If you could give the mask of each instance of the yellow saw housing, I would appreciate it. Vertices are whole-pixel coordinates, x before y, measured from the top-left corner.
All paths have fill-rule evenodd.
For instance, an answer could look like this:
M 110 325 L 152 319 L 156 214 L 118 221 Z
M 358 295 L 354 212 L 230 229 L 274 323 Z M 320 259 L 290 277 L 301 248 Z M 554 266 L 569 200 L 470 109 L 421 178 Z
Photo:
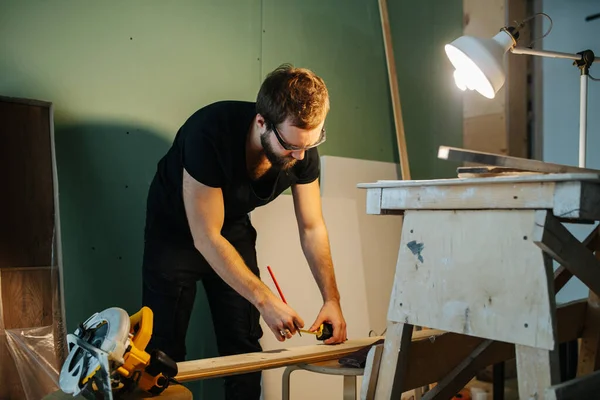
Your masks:
M 123 365 L 117 368 L 117 373 L 126 379 L 134 381 L 139 388 L 150 393 L 157 394 L 163 391 L 168 385 L 168 378 L 161 373 L 152 374 L 147 372 L 147 368 L 152 362 L 152 356 L 148 353 L 145 350 L 151 338 L 153 326 L 153 313 L 151 309 L 144 306 L 136 313 L 130 316 L 130 345 L 123 357 L 124 361 Z
M 151 338 L 153 326 L 153 314 L 150 308 L 146 307 L 142 307 L 142 309 L 130 317 L 130 334 L 131 338 L 130 347 L 124 356 L 124 364 L 117 369 L 117 372 L 124 377 L 131 378 L 133 372 L 137 370 L 143 370 L 150 361 L 150 355 L 145 350 Z

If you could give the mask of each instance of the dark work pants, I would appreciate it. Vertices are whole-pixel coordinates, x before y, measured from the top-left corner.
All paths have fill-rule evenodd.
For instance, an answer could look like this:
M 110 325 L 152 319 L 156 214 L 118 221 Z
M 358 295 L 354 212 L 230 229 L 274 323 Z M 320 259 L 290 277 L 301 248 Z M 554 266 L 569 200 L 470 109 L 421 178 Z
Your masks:
M 196 283 L 199 279 L 204 285 L 213 321 L 219 354 L 222 356 L 261 351 L 259 339 L 262 335 L 258 310 L 219 277 L 195 248 L 165 241 L 146 239 L 144 254 L 143 277 L 143 305 L 152 309 L 154 316 L 153 334 L 148 349 L 157 348 L 163 351 L 176 361 L 184 361 L 186 354 L 185 339 L 196 293 Z M 255 247 L 256 232 L 246 217 L 224 229 L 223 234 L 235 248 L 255 275 L 260 276 L 257 264 Z M 226 399 L 249 400 L 259 400 L 261 391 L 261 372 L 230 376 L 224 379 Z

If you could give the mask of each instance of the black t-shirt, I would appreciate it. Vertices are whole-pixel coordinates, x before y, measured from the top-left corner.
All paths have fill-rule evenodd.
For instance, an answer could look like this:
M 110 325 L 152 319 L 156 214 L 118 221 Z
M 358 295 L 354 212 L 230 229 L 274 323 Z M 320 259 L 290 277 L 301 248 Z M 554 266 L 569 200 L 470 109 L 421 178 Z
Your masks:
M 207 106 L 195 112 L 179 130 L 169 151 L 158 163 L 157 170 L 148 194 L 146 228 L 146 238 L 183 240 L 192 244 L 192 239 L 184 207 L 182 193 L 183 168 L 197 181 L 208 186 L 221 188 L 223 193 L 225 214 L 224 226 L 246 218 L 251 211 L 270 202 L 292 185 L 310 183 L 319 177 L 320 165 L 319 155 L 316 148 L 306 151 L 304 159 L 298 162 L 288 171 L 270 171 L 258 180 L 252 181 L 248 174 L 246 166 L 246 139 L 256 113 L 255 103 L 238 101 L 222 101 Z

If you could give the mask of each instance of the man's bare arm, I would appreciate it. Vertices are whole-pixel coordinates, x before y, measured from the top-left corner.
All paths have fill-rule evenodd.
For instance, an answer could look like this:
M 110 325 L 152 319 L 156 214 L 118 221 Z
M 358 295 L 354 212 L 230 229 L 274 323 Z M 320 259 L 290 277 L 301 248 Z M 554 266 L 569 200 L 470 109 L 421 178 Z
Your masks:
M 292 334 L 295 330 L 294 321 L 299 327 L 305 324 L 296 313 L 279 299 L 274 294 L 260 279 L 253 274 L 235 248 L 221 234 L 224 218 L 224 205 L 222 192 L 220 188 L 213 188 L 202 184 L 197 181 L 184 169 L 183 176 L 183 197 L 187 218 L 192 234 L 195 246 L 219 276 L 238 293 L 252 303 L 261 313 L 266 322 L 278 339 L 283 340 L 278 332 L 283 329 L 289 329 Z
M 324 321 L 333 324 L 333 336 L 323 343 L 328 344 L 341 343 L 347 339 L 346 323 L 341 309 L 339 292 L 337 287 L 329 243 L 328 234 L 322 214 L 320 194 L 318 180 L 308 184 L 296 185 L 292 187 L 294 203 L 302 247 L 314 277 L 320 289 L 323 299 L 323 305 L 316 319 L 309 329 L 315 331 Z
M 327 229 L 322 214 L 320 195 L 318 180 L 311 183 L 303 185 L 296 185 L 292 187 L 296 215 L 301 242 L 303 251 L 306 257 L 314 277 L 319 287 L 323 297 L 323 301 L 339 301 L 340 297 L 336 283 L 334 269 L 331 255 Z
M 202 254 L 219 276 L 235 290 L 257 307 L 262 306 L 272 294 L 265 284 L 250 271 L 237 251 L 221 234 L 221 230 L 224 220 L 224 209 L 222 193 L 221 189 L 209 187 L 198 182 L 194 179 L 184 170 L 183 187 L 184 204 L 195 246 Z

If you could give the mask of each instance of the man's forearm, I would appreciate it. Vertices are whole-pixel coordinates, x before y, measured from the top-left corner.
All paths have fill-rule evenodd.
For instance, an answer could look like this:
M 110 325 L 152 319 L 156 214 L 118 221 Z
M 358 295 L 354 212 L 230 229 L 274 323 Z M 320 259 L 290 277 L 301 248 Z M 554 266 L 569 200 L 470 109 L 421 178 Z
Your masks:
M 325 225 L 311 229 L 304 230 L 300 232 L 300 237 L 303 251 L 306 257 L 314 277 L 321 292 L 324 301 L 339 301 L 340 297 L 336 282 L 333 264 L 331 256 L 328 234 Z
M 196 244 L 196 247 L 219 276 L 238 293 L 259 308 L 266 302 L 269 296 L 273 295 L 266 285 L 247 267 L 244 261 L 237 251 L 225 238 L 219 235 L 210 238 L 206 237 L 202 242 Z

